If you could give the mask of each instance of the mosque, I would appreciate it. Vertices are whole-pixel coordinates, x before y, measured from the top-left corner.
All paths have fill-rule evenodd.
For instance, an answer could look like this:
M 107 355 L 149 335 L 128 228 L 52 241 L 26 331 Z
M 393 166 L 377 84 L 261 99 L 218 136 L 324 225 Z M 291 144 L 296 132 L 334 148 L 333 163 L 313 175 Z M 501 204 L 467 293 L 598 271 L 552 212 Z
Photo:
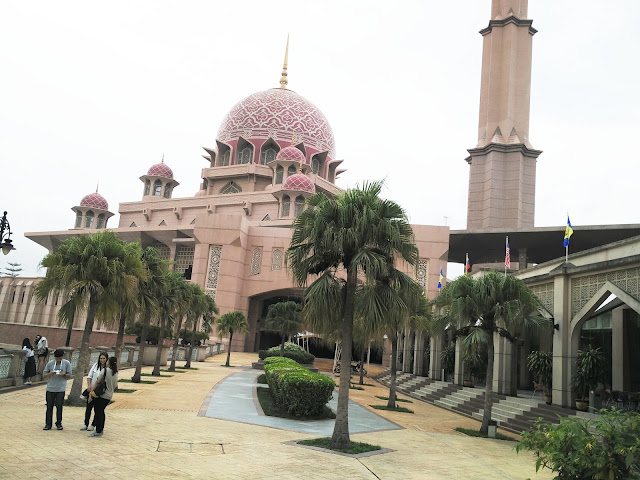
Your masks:
M 518 346 L 496 336 L 495 391 L 509 395 L 531 384 L 525 358 L 532 349 L 554 350 L 553 403 L 568 406 L 573 399 L 570 384 L 576 353 L 587 333 L 605 346 L 611 370 L 608 380 L 615 389 L 640 391 L 640 374 L 631 366 L 640 364 L 640 355 L 629 348 L 640 335 L 640 225 L 579 227 L 582 233 L 568 259 L 556 257 L 565 227 L 534 227 L 536 163 L 542 153 L 529 141 L 529 120 L 532 44 L 536 31 L 527 17 L 527 0 L 492 0 L 489 25 L 482 30 L 483 52 L 478 137 L 466 160 L 470 166 L 467 230 L 452 231 L 446 226 L 412 225 L 419 254 L 417 267 L 407 271 L 424 287 L 428 298 L 436 297 L 440 268 L 446 276 L 447 261 L 463 263 L 467 253 L 475 260 L 474 272 L 504 264 L 504 239 L 508 234 L 514 258 L 510 272 L 524 279 L 542 301 L 553 328 L 538 336 L 525 335 Z M 261 327 L 269 305 L 285 299 L 300 299 L 302 295 L 287 270 L 285 255 L 290 242 L 292 222 L 304 210 L 306 198 L 320 191 L 333 196 L 343 191 L 334 183 L 343 171 L 330 122 L 312 102 L 288 88 L 287 53 L 279 86 L 249 95 L 235 104 L 222 120 L 213 143 L 204 148 L 207 166 L 202 169 L 200 189 L 193 197 L 174 197 L 178 183 L 164 158 L 141 174 L 141 198 L 118 205 L 118 225 L 107 225 L 113 214 L 106 199 L 96 191 L 83 197 L 73 211 L 69 230 L 27 233 L 26 237 L 51 250 L 70 237 L 110 227 L 121 239 L 155 247 L 174 269 L 201 286 L 215 300 L 222 313 L 240 309 L 249 320 L 249 333 L 233 338 L 232 350 L 255 351 L 264 347 L 265 333 Z M 57 324 L 58 299 L 36 302 L 33 289 L 39 278 L 0 278 L 0 333 L 5 342 L 17 343 L 37 330 L 44 331 L 53 344 L 66 335 Z M 403 371 L 440 380 L 442 373 L 440 355 L 446 341 L 406 330 L 403 336 Z M 115 343 L 115 333 L 97 324 L 102 343 Z M 462 361 L 457 354 L 454 379 L 462 381 Z M 80 318 L 76 327 L 81 330 L 84 320 Z

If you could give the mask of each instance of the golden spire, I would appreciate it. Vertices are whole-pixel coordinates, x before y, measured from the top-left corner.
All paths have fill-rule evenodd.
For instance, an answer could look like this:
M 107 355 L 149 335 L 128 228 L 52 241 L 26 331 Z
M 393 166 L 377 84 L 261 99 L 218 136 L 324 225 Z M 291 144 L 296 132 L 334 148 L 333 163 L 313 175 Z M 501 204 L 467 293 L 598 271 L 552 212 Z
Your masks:
M 98 193 L 99 184 L 99 180 L 97 183 L 96 189 L 96 193 Z
M 164 163 L 164 157 L 165 155 L 163 151 L 163 154 L 161 163 Z
M 283 67 L 281 79 L 280 80 L 280 84 L 282 89 L 286 89 L 286 87 L 288 83 L 287 76 L 288 54 L 289 36 L 288 34 L 287 41 Z

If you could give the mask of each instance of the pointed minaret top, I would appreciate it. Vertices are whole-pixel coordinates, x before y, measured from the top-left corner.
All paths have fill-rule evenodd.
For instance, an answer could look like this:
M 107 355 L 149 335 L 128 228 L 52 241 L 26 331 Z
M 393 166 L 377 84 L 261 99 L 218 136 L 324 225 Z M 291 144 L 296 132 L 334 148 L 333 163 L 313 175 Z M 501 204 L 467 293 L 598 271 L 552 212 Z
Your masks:
M 503 11 L 504 13 L 504 17 L 514 16 L 520 19 L 527 19 L 528 0 L 492 0 L 492 6 L 491 19 L 503 18 Z
M 161 163 L 164 163 L 164 157 L 165 155 L 163 151 L 163 155 L 162 158 Z
M 287 40 L 283 66 L 282 75 L 280 81 L 281 88 L 286 89 L 286 87 L 288 83 L 287 77 L 288 55 L 289 35 L 288 34 Z
M 96 189 L 96 193 L 98 193 L 99 184 L 99 180 L 97 183 Z

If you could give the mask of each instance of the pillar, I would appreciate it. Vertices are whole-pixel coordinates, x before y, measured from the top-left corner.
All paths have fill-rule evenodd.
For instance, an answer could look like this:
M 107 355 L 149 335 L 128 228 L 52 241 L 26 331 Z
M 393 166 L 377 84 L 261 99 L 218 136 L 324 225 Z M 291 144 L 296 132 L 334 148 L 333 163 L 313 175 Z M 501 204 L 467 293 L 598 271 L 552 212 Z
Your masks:
M 570 384 L 572 370 L 575 366 L 575 359 L 579 343 L 579 334 L 574 335 L 571 331 L 571 301 L 570 279 L 566 272 L 566 264 L 563 268 L 563 274 L 554 277 L 554 304 L 553 313 L 555 323 L 559 325 L 559 329 L 553 331 L 552 343 L 553 361 L 552 384 L 552 403 L 561 406 L 570 407 L 573 400 Z
M 442 336 L 432 336 L 430 340 L 430 357 L 429 378 L 436 380 L 441 380 L 441 374 L 442 364 L 440 356 L 442 351 L 442 347 L 443 341 Z
M 624 349 L 625 345 L 624 338 L 624 311 L 625 307 L 622 306 L 612 310 L 612 390 L 625 391 L 624 372 Z
M 494 346 L 494 350 L 493 391 L 500 394 L 507 395 L 513 395 L 513 370 L 512 365 L 516 360 L 513 354 L 514 347 L 506 338 L 502 337 L 495 332 L 493 336 Z M 516 392 L 517 395 L 517 387 Z
M 411 357 L 412 337 L 413 333 L 406 327 L 404 334 L 403 351 L 403 356 L 402 371 L 406 373 L 410 373 L 412 365 L 411 362 Z
M 454 375 L 453 382 L 457 385 L 462 386 L 464 381 L 464 360 L 463 362 L 464 351 L 463 338 L 457 337 L 455 344 L 455 360 Z
M 422 332 L 415 332 L 414 352 L 413 371 L 414 375 L 419 376 L 424 376 L 423 360 L 424 354 L 424 336 L 426 335 Z

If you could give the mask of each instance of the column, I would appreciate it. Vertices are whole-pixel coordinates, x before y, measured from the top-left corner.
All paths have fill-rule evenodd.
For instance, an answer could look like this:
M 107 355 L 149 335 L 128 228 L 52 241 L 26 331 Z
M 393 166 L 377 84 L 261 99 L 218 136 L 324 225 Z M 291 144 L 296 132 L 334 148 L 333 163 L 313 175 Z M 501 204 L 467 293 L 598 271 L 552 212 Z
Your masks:
M 566 264 L 562 274 L 554 278 L 554 320 L 559 326 L 559 330 L 554 330 L 552 340 L 553 362 L 552 385 L 552 404 L 570 407 L 573 401 L 570 383 L 572 370 L 575 369 L 575 358 L 579 344 L 579 333 L 572 336 L 571 327 L 571 302 L 570 279 L 566 272 Z
M 432 336 L 430 340 L 430 357 L 429 378 L 436 380 L 441 380 L 441 373 L 442 365 L 440 356 L 442 351 L 442 342 L 443 344 L 442 336 Z
M 454 377 L 453 382 L 457 385 L 462 386 L 464 381 L 464 363 L 463 359 L 464 351 L 463 338 L 457 337 L 455 344 L 455 358 Z
M 621 306 L 612 311 L 612 390 L 625 391 L 624 372 L 624 349 L 625 345 L 624 338 L 624 311 L 625 307 Z

